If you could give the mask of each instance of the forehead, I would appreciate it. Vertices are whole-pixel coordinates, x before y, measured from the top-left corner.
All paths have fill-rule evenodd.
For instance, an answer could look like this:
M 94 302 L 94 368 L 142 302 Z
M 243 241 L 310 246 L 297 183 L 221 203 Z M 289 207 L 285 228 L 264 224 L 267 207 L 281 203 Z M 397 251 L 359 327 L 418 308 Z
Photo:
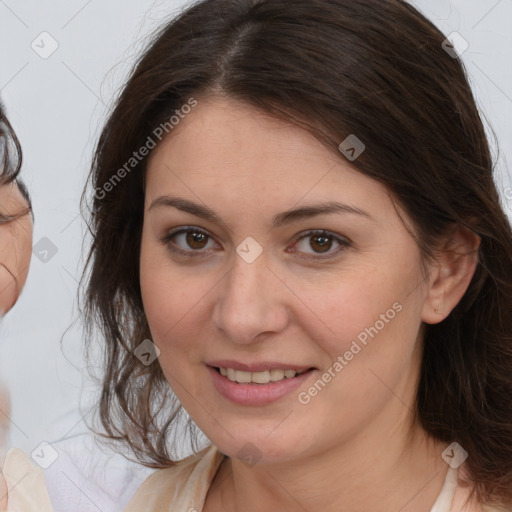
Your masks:
M 158 157 L 162 152 L 168 149 L 166 157 L 170 156 L 171 150 L 173 159 L 185 160 L 191 166 L 197 161 L 203 166 L 206 158 L 212 166 L 219 164 L 230 167 L 248 168 L 253 160 L 273 162 L 277 164 L 284 159 L 291 161 L 299 161 L 304 158 L 329 161 L 334 162 L 336 157 L 305 130 L 291 123 L 270 115 L 249 105 L 225 97 L 206 97 L 199 100 L 195 109 L 183 117 L 153 154 L 150 161 Z M 191 147 L 195 148 L 195 152 L 190 152 Z M 272 169 L 277 165 L 268 165 Z
M 267 210 L 270 204 L 276 210 L 302 202 L 337 200 L 349 203 L 371 203 L 375 210 L 391 207 L 387 190 L 384 186 L 355 169 L 342 155 L 329 150 L 307 131 L 289 122 L 271 116 L 251 106 L 227 98 L 209 97 L 198 100 L 198 105 L 186 115 L 150 156 L 147 169 L 146 198 L 148 202 L 158 194 L 169 193 L 224 206 L 237 203 L 245 210 L 251 208 Z

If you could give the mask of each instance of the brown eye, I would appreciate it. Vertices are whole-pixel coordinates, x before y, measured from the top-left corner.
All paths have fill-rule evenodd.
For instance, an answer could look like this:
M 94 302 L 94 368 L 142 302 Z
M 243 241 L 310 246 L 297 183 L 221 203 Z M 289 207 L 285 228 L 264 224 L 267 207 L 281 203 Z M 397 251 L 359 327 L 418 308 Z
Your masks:
M 305 257 L 312 258 L 318 257 L 318 258 L 334 256 L 351 245 L 348 240 L 334 234 L 321 230 L 317 230 L 308 232 L 298 239 L 292 250 L 292 252 L 302 253 L 306 255 Z
M 203 249 L 208 241 L 208 236 L 203 233 L 195 231 L 188 231 L 186 237 L 186 242 L 190 248 L 195 249 Z
M 327 236 L 321 235 L 318 235 L 310 237 L 310 247 L 317 252 L 323 253 L 328 251 L 332 246 L 332 238 Z
M 162 243 L 168 247 L 173 253 L 184 256 L 206 256 L 211 253 L 211 249 L 219 248 L 211 236 L 199 229 L 190 227 L 191 228 L 183 228 L 175 230 L 165 236 L 161 239 Z

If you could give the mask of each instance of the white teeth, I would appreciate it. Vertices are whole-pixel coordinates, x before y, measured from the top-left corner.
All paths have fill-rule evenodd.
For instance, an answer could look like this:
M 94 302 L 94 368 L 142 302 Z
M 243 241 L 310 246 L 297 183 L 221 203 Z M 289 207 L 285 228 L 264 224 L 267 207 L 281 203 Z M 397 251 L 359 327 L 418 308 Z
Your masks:
M 274 369 L 270 370 L 270 380 L 273 382 L 281 380 L 283 380 L 285 376 L 285 371 L 283 370 L 277 369 Z
M 251 373 L 249 372 L 236 370 L 235 375 L 235 380 L 240 383 L 250 383 L 251 381 Z
M 229 368 L 219 368 L 221 374 L 233 382 L 244 383 L 250 383 L 265 384 L 282 380 L 286 378 L 294 378 L 298 373 L 294 370 L 289 370 L 275 369 L 257 372 L 251 372 L 236 370 Z
M 270 380 L 270 373 L 267 369 L 267 371 L 259 372 L 253 372 L 251 375 L 251 381 L 257 383 L 264 384 L 269 382 Z

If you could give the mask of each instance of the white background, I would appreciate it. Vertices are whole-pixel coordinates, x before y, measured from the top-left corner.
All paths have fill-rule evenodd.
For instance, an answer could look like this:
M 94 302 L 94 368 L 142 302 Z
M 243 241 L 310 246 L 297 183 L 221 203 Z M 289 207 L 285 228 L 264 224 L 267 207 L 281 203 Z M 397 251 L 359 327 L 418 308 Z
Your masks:
M 79 212 L 79 201 L 90 162 L 94 142 L 99 133 L 106 110 L 149 33 L 187 2 L 182 1 L 116 0 L 0 0 L 0 92 L 24 150 L 23 178 L 31 192 L 35 214 L 34 244 L 44 237 L 50 238 L 59 251 L 46 264 L 33 256 L 27 284 L 18 304 L 4 319 L 0 327 L 0 375 L 10 389 L 12 400 L 11 443 L 29 452 L 43 440 L 51 442 L 65 435 L 74 435 L 85 428 L 78 407 L 83 391 L 86 373 L 82 355 L 83 339 L 76 307 L 77 282 L 84 264 L 82 245 L 84 227 Z M 468 41 L 469 47 L 463 55 L 480 108 L 496 132 L 501 149 L 497 176 L 502 192 L 511 185 L 506 162 L 512 153 L 512 1 L 508 0 L 421 0 L 414 3 L 447 35 L 456 30 Z M 42 59 L 30 46 L 46 30 L 60 46 L 48 59 Z

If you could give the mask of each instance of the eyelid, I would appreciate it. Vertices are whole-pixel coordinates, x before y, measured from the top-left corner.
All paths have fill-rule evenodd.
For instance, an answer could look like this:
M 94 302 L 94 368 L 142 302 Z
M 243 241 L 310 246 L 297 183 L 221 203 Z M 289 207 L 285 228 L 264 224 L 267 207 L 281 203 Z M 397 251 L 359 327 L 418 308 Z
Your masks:
M 352 242 L 347 238 L 332 232 L 325 229 L 311 229 L 298 233 L 294 238 L 292 248 L 300 241 L 306 238 L 314 236 L 324 236 L 335 240 L 340 245 L 336 250 L 325 253 L 305 253 L 293 249 L 290 252 L 298 254 L 300 258 L 304 259 L 315 260 L 332 258 L 345 249 L 352 246 Z M 178 235 L 183 233 L 194 232 L 205 235 L 209 240 L 213 240 L 216 244 L 220 245 L 213 236 L 209 234 L 206 230 L 197 226 L 179 226 L 166 233 L 160 240 L 164 245 L 168 246 L 172 252 L 186 256 L 196 257 L 207 256 L 211 253 L 212 249 L 206 250 L 185 250 L 175 245 L 171 244 L 171 239 Z
M 325 229 L 311 229 L 300 233 L 295 237 L 295 241 L 293 243 L 293 247 L 304 238 L 315 236 L 323 236 L 334 239 L 339 245 L 338 249 L 324 253 L 304 253 L 300 251 L 292 250 L 292 252 L 299 254 L 307 254 L 298 256 L 303 259 L 311 259 L 315 260 L 333 258 L 345 249 L 346 249 L 352 246 L 352 242 L 347 238 Z
M 216 244 L 220 245 L 212 235 L 211 235 L 205 230 L 196 226 L 180 226 L 168 232 L 159 240 L 173 252 L 184 256 L 199 257 L 209 255 L 212 249 L 206 251 L 202 250 L 185 250 L 171 243 L 171 239 L 178 235 L 183 233 L 194 232 L 205 235 L 209 240 L 213 240 Z

